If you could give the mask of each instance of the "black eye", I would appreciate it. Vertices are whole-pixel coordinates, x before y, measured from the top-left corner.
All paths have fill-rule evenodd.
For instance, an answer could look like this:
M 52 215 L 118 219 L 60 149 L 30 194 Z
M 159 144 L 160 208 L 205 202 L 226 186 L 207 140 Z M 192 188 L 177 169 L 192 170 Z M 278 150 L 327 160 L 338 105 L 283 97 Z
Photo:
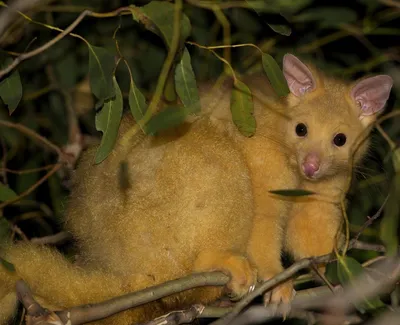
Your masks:
M 301 137 L 304 137 L 307 133 L 307 128 L 305 124 L 301 123 L 299 123 L 298 125 L 297 123 L 296 130 L 296 134 Z
M 346 142 L 346 135 L 342 133 L 340 133 L 336 135 L 335 136 L 333 140 L 334 144 L 339 147 L 344 145 Z

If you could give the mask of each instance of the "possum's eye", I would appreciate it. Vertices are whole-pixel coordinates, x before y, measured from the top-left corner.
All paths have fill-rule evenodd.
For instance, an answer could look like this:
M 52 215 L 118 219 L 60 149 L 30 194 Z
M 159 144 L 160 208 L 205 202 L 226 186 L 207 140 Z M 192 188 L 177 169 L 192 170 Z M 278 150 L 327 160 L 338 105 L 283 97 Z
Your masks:
M 299 123 L 298 125 L 297 123 L 296 130 L 295 128 L 296 134 L 300 137 L 304 137 L 307 133 L 307 126 L 305 124 L 301 123 Z
M 334 144 L 339 147 L 342 146 L 346 143 L 346 135 L 342 133 L 338 133 L 340 134 L 336 134 L 333 140 Z

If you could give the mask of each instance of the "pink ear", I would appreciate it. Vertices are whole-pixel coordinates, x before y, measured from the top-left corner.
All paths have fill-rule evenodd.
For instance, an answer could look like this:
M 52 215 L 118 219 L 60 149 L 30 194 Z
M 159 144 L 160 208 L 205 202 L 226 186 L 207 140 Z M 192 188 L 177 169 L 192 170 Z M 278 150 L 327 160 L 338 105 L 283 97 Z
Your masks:
M 303 95 L 307 92 L 313 91 L 316 87 L 316 83 L 314 78 L 311 72 L 304 63 L 301 62 L 298 58 L 291 54 L 286 54 L 283 59 L 283 72 L 288 84 L 291 93 L 298 97 Z
M 360 105 L 361 112 L 360 119 L 364 116 L 372 115 L 378 112 L 383 109 L 390 94 L 391 88 L 393 84 L 393 80 L 390 76 L 386 75 L 379 75 L 377 76 L 368 78 L 357 83 L 352 89 L 350 94 L 353 99 Z

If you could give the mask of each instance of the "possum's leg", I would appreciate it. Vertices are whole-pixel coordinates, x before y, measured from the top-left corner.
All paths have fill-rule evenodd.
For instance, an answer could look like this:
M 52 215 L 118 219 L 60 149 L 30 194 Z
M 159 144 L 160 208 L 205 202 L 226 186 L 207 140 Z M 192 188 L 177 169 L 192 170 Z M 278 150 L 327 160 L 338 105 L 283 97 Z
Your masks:
M 286 248 L 293 256 L 297 260 L 310 257 L 323 255 L 331 253 L 336 245 L 340 246 L 342 239 L 341 233 L 338 233 L 342 219 L 342 213 L 340 207 L 332 203 L 319 201 L 311 201 L 309 202 L 300 202 L 294 203 L 288 222 L 285 236 Z M 320 271 L 324 272 L 324 267 L 320 266 Z
M 242 255 L 238 255 L 231 252 L 223 251 L 203 251 L 198 256 L 193 267 L 195 272 L 212 271 L 218 270 L 224 272 L 232 278 L 227 285 L 227 289 L 228 289 L 233 300 L 243 297 L 248 292 L 250 287 L 256 283 L 256 271 L 254 267 L 252 267 L 246 257 Z

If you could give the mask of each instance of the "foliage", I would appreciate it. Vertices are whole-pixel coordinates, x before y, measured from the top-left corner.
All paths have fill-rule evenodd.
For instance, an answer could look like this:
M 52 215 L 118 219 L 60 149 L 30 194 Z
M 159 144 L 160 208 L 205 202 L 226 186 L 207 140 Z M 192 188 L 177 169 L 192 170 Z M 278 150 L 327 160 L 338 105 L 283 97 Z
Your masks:
M 83 10 L 88 8 L 92 11 L 77 25 L 73 32 L 43 51 L 21 63 L 8 74 L 0 78 L 0 121 L 19 123 L 62 148 L 75 143 L 73 130 L 75 115 L 83 133 L 101 139 L 94 163 L 100 163 L 107 157 L 115 144 L 123 109 L 134 118 L 146 134 L 154 134 L 183 122 L 189 115 L 198 114 L 200 107 L 197 85 L 202 80 L 215 79 L 225 73 L 234 75 L 231 110 L 234 121 L 243 136 L 252 136 L 256 129 L 256 122 L 252 114 L 252 101 L 248 88 L 240 79 L 241 74 L 260 71 L 266 73 L 278 96 L 285 96 L 289 91 L 280 69 L 283 54 L 290 52 L 314 63 L 328 73 L 350 79 L 373 73 L 388 73 L 396 80 L 389 106 L 395 116 L 399 107 L 399 49 L 396 39 L 400 33 L 399 24 L 400 10 L 389 1 L 360 0 L 349 3 L 310 0 L 238 1 L 183 1 L 178 39 L 174 39 L 175 6 L 171 1 L 124 1 L 72 0 L 44 1 L 27 12 L 25 17 L 17 14 L 9 29 L 0 34 L 0 70 L 8 67 L 15 58 L 50 41 L 74 21 Z M 47 174 L 55 162 L 54 150 L 29 133 L 1 124 L 0 128 L 1 160 L 0 204 L 0 242 L 10 238 L 22 239 L 21 232 L 29 238 L 57 233 L 68 191 L 59 173 Z M 373 243 L 383 243 L 391 254 L 397 254 L 398 240 L 399 196 L 398 149 L 400 126 L 395 117 L 385 120 L 374 134 L 372 152 L 363 167 L 359 167 L 349 195 L 351 203 L 347 211 L 352 234 L 358 233 L 367 218 L 380 208 L 389 192 L 390 196 L 381 218 L 363 231 L 360 238 Z M 332 277 L 344 282 L 359 272 L 363 262 L 376 256 L 374 251 L 357 251 L 341 258 Z M 309 195 L 313 193 L 281 189 L 273 193 L 281 195 Z M 381 306 L 381 300 L 365 302 L 368 307 Z M 167 67 L 162 68 L 172 50 L 174 55 Z M 44 177 L 44 181 L 33 191 L 28 190 Z M 233 47 L 217 47 L 224 44 L 238 45 Z M 21 230 L 17 235 L 14 226 Z

